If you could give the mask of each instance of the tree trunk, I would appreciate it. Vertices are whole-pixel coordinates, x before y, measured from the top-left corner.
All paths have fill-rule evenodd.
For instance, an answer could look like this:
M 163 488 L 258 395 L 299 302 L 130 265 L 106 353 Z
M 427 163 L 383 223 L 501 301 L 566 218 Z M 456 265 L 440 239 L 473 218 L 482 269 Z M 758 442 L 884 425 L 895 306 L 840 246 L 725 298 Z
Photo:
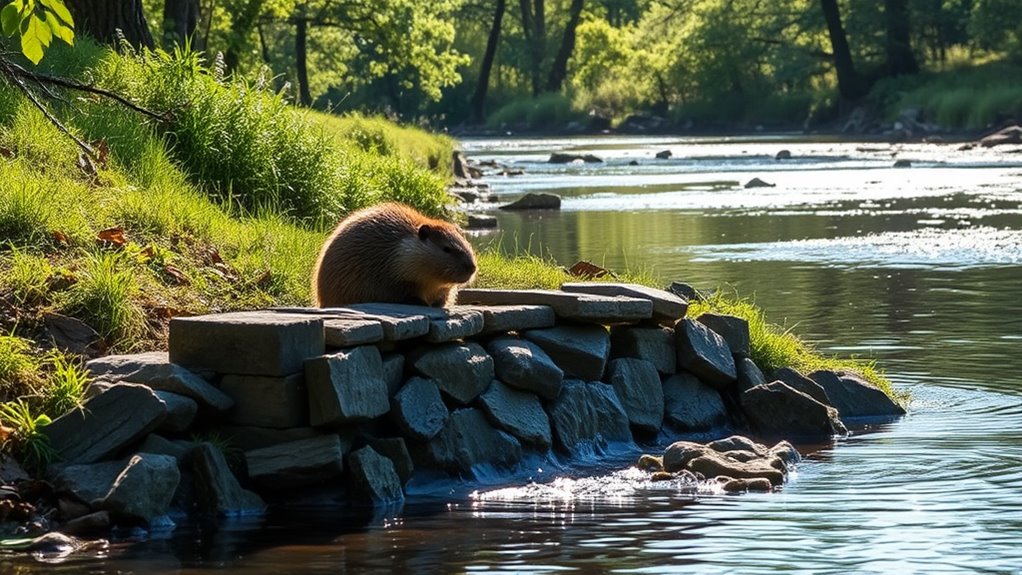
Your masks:
M 506 0 L 496 0 L 493 20 L 480 68 L 478 79 L 471 103 L 471 120 L 476 123 L 482 123 L 485 119 L 484 105 L 489 83 L 489 79 L 499 42 L 502 21 L 506 8 Z
M 908 0 L 884 0 L 884 14 L 886 26 L 886 42 L 885 46 L 887 75 L 892 76 L 918 73 L 919 68 L 911 47 L 911 27 Z
M 538 96 L 541 92 L 541 75 L 542 65 L 545 54 L 545 22 L 540 20 L 545 17 L 543 0 L 534 0 L 536 10 L 534 11 L 528 0 L 520 0 L 522 26 L 528 49 L 530 78 L 533 96 Z
M 224 64 L 228 73 L 233 73 L 239 67 L 242 52 L 246 50 L 248 41 L 257 19 L 263 7 L 263 0 L 247 0 L 246 4 L 239 10 L 231 15 L 232 20 L 230 31 L 227 37 L 227 44 L 224 51 Z
M 838 90 L 842 99 L 848 101 L 856 101 L 863 97 L 867 91 L 865 81 L 855 69 L 847 39 L 842 24 L 837 0 L 821 0 L 821 5 L 827 25 L 834 59 L 834 64 L 838 80 Z
M 179 45 L 184 46 L 188 41 L 193 48 L 197 48 L 195 34 L 200 13 L 199 0 L 165 0 L 163 14 L 163 42 L 168 47 Z
M 573 53 L 576 39 L 576 32 L 584 6 L 584 0 L 572 0 L 569 11 L 569 19 L 563 34 L 560 47 L 551 67 L 546 86 L 547 92 L 559 92 L 565 79 L 567 71 L 567 64 Z
M 299 92 L 299 102 L 305 106 L 310 106 L 312 102 L 308 79 L 307 58 L 307 33 L 308 21 L 304 18 L 299 18 L 296 22 L 295 48 L 296 56 L 297 77 Z
M 143 47 L 153 49 L 155 45 L 144 14 L 141 0 L 67 0 L 66 4 L 74 19 L 76 33 L 82 33 L 108 44 L 116 45 L 118 41 L 118 29 L 125 40 L 136 49 Z

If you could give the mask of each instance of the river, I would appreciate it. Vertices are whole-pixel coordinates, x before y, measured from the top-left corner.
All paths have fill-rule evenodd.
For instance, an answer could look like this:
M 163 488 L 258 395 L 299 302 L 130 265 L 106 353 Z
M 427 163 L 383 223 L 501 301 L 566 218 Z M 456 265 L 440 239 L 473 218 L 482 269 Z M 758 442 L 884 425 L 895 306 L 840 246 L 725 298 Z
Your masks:
M 1022 573 L 1022 154 L 993 150 L 960 151 L 956 145 L 860 144 L 776 137 L 703 139 L 606 137 L 570 139 L 481 139 L 462 142 L 470 158 L 495 160 L 526 171 L 522 176 L 488 178 L 493 191 L 504 200 L 528 191 L 550 191 L 565 198 L 560 213 L 498 213 L 501 232 L 473 236 L 476 246 L 529 251 L 568 264 L 583 258 L 612 269 L 646 269 L 668 280 L 682 280 L 704 290 L 727 289 L 754 300 L 773 322 L 789 327 L 825 353 L 874 357 L 899 389 L 912 393 L 909 414 L 897 422 L 867 427 L 827 445 L 801 447 L 807 457 L 781 491 L 765 494 L 725 495 L 647 483 L 626 468 L 638 450 L 571 464 L 539 460 L 513 477 L 484 472 L 475 482 L 425 481 L 414 484 L 407 504 L 371 514 L 291 513 L 217 525 L 186 525 L 164 534 L 123 534 L 107 547 L 44 566 L 47 573 L 502 573 Z M 551 151 L 596 153 L 605 163 L 554 166 L 545 162 Z M 21 559 L 11 563 L 17 572 L 35 572 L 40 564 Z M 747 189 L 742 185 L 757 176 L 775 187 Z M 773 159 L 781 148 L 792 152 L 792 160 Z M 654 153 L 670 149 L 674 157 L 656 161 Z M 909 159 L 911 167 L 893 168 L 896 159 Z

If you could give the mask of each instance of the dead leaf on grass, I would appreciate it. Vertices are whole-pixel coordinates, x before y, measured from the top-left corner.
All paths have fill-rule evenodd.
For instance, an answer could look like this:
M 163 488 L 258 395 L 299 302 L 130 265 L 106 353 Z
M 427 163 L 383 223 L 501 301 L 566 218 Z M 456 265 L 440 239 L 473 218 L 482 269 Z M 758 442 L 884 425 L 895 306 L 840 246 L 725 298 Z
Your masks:
M 575 263 L 567 270 L 570 275 L 584 279 L 590 279 L 608 277 L 615 277 L 613 273 L 606 269 L 596 265 L 588 261 L 583 260 Z
M 120 248 L 127 244 L 123 228 L 118 226 L 100 231 L 97 236 L 99 241 Z
M 53 240 L 57 243 L 63 246 L 66 246 L 70 244 L 70 240 L 66 234 L 58 230 L 53 230 L 51 233 Z
M 170 276 L 177 285 L 186 286 L 192 285 L 190 281 L 184 273 L 178 268 L 169 264 L 163 265 L 163 271 L 166 275 Z

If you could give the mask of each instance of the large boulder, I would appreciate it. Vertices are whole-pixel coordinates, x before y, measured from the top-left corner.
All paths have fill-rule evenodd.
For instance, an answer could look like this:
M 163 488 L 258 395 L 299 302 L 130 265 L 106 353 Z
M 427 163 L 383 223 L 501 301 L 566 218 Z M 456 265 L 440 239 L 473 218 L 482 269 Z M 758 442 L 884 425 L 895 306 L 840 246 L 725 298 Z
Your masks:
M 843 434 L 847 431 L 834 408 L 821 403 L 809 396 L 792 388 L 781 381 L 775 381 L 770 383 L 759 385 L 741 394 L 740 398 L 743 411 L 754 428 L 759 432 L 772 435 L 810 437 L 829 437 L 835 434 Z
M 825 405 L 832 405 L 831 401 L 827 393 L 822 386 L 791 368 L 783 367 L 775 370 L 771 376 L 771 381 L 782 381 L 790 387 L 811 397 L 817 401 Z
M 181 477 L 176 458 L 171 456 L 152 454 L 139 454 L 132 457 L 114 481 L 110 489 L 101 500 L 92 503 L 93 507 L 106 510 L 116 516 L 138 519 L 148 522 L 167 513 Z
M 480 397 L 480 403 L 483 410 L 496 427 L 513 435 L 523 443 L 533 445 L 545 451 L 550 448 L 552 441 L 552 434 L 549 419 L 538 398 L 535 394 L 520 390 L 495 380 Z
M 662 425 L 664 416 L 664 392 L 657 370 L 651 362 L 645 360 L 632 358 L 613 359 L 608 363 L 606 381 L 612 386 L 628 417 L 630 424 L 638 430 L 648 433 L 656 433 Z
M 486 349 L 493 358 L 496 377 L 510 386 L 535 393 L 546 399 L 555 399 L 560 393 L 564 373 L 554 362 L 546 352 L 536 344 L 524 339 L 509 337 L 498 337 L 487 344 Z
M 249 477 L 254 481 L 265 487 L 272 489 L 282 489 L 322 483 L 340 476 L 343 470 L 343 457 L 351 447 L 349 442 L 344 441 L 335 433 L 248 451 L 245 455 Z
M 167 406 L 149 387 L 133 384 L 118 384 L 109 387 L 106 391 L 87 400 L 80 409 L 72 410 L 41 429 L 49 438 L 50 443 L 64 463 L 91 463 L 111 458 L 128 446 L 136 442 L 159 427 L 167 415 Z
M 809 378 L 821 385 L 842 418 L 899 416 L 905 414 L 905 410 L 881 390 L 856 374 L 848 372 L 837 372 L 826 370 L 819 370 L 809 374 Z
M 364 346 L 314 358 L 305 361 L 305 381 L 309 397 L 309 419 L 312 426 L 325 426 L 372 419 L 389 411 L 387 385 L 384 379 L 382 361 L 379 351 L 375 346 Z
M 564 372 L 566 376 L 577 378 L 587 381 L 601 380 L 610 352 L 610 336 L 607 330 L 601 326 L 582 326 L 567 325 L 550 328 L 526 331 L 523 336 L 543 349 Z
M 1017 125 L 1013 125 L 1004 128 L 994 133 L 987 135 L 979 140 L 981 146 L 986 147 L 993 147 L 1006 144 L 1015 144 L 1022 143 L 1022 127 Z
M 677 352 L 678 366 L 694 374 L 702 381 L 719 389 L 736 380 L 737 374 L 731 350 L 721 336 L 700 322 L 686 318 L 678 321 L 675 325 L 675 340 Z
M 101 381 L 143 384 L 154 390 L 172 392 L 191 398 L 200 404 L 221 411 L 231 408 L 233 404 L 231 398 L 201 377 L 181 366 L 170 362 L 168 353 L 159 351 L 136 354 L 106 356 L 86 362 L 86 368 L 92 376 Z
M 401 480 L 392 461 L 388 458 L 378 453 L 371 446 L 365 446 L 348 455 L 348 464 L 350 469 L 349 480 L 350 492 L 358 500 L 372 503 L 377 505 L 391 502 L 402 501 L 404 497 Z
M 412 439 L 426 441 L 436 436 L 445 425 L 449 416 L 449 412 L 442 399 L 439 389 L 433 380 L 417 377 L 413 377 L 396 393 L 391 401 L 391 415 L 405 434 Z
M 599 382 L 585 382 L 577 380 L 566 380 L 560 396 L 548 408 L 556 443 L 562 450 L 573 452 L 586 445 L 595 446 L 605 443 L 630 442 L 632 439 L 628 417 L 612 386 Z
M 663 381 L 663 390 L 665 410 L 665 423 L 678 431 L 704 431 L 725 423 L 727 416 L 726 408 L 718 390 L 704 384 L 692 374 L 682 372 Z
M 675 350 L 673 329 L 664 327 L 647 327 L 617 326 L 611 330 L 611 357 L 630 357 L 646 360 L 652 363 L 660 374 L 671 375 L 677 372 L 677 355 Z
M 475 465 L 486 464 L 507 468 L 517 464 L 521 458 L 521 446 L 517 439 L 509 434 L 494 428 L 478 408 L 463 408 L 453 412 L 443 430 L 428 443 L 424 454 L 427 461 L 432 465 L 449 472 L 472 476 Z
M 413 366 L 418 372 L 435 381 L 440 390 L 461 404 L 467 404 L 477 397 L 492 381 L 495 373 L 493 360 L 478 343 L 450 343 L 432 347 L 413 361 Z
M 697 321 L 722 337 L 733 355 L 749 357 L 751 349 L 751 341 L 749 325 L 747 320 L 736 316 L 712 313 L 705 313 L 698 316 Z
M 197 445 L 192 461 L 195 480 L 196 502 L 203 513 L 216 516 L 237 516 L 262 513 L 266 506 L 262 499 L 253 492 L 243 489 L 230 469 L 221 451 L 215 445 L 204 442 Z

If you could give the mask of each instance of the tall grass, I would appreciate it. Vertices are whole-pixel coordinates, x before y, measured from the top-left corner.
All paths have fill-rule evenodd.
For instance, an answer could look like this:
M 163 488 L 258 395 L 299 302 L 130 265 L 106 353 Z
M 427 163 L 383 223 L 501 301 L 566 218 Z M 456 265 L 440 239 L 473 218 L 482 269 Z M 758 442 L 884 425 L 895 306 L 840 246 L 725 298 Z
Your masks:
M 0 335 L 0 396 L 8 398 L 21 396 L 36 392 L 41 382 L 40 371 L 42 363 L 32 352 L 31 341 L 12 335 Z
M 81 319 L 93 327 L 102 336 L 110 341 L 135 342 L 142 340 L 146 330 L 145 318 L 137 299 L 140 289 L 136 276 L 122 255 L 117 253 L 103 252 L 90 255 L 82 261 L 83 267 L 77 273 L 77 281 L 62 295 L 65 299 L 62 308 L 65 313 Z

